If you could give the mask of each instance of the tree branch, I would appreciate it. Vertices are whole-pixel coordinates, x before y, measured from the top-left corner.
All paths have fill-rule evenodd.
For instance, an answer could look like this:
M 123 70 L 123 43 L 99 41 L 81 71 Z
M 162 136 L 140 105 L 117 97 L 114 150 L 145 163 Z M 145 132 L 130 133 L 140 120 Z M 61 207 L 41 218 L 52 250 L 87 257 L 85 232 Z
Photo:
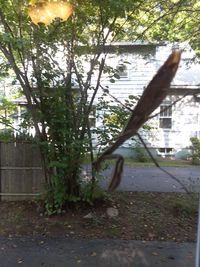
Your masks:
M 181 51 L 174 51 L 169 57 L 160 69 L 146 88 L 134 109 L 129 119 L 127 124 L 123 130 L 121 135 L 117 138 L 116 142 L 107 148 L 97 159 L 93 164 L 97 171 L 100 169 L 100 165 L 103 160 L 112 153 L 122 144 L 133 135 L 137 134 L 138 129 L 147 121 L 150 114 L 160 105 L 167 95 L 169 91 L 171 81 L 175 75 L 179 64 L 181 55 Z M 117 177 L 113 177 L 113 179 L 121 179 L 118 175 Z

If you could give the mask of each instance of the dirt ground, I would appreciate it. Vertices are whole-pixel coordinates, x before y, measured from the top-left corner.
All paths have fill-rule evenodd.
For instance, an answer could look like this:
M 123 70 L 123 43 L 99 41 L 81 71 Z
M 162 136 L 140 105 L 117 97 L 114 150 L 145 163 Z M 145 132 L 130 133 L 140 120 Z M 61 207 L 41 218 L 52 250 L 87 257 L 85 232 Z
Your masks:
M 195 241 L 197 228 L 197 207 L 198 201 L 194 195 L 171 193 L 138 193 L 133 192 L 121 193 L 118 192 L 111 195 L 108 200 L 99 202 L 92 206 L 86 205 L 78 205 L 76 207 L 66 209 L 62 215 L 49 217 L 44 215 L 37 202 L 0 202 L 0 236 L 10 237 L 19 236 L 65 236 L 74 239 L 82 239 L 86 238 L 95 239 L 114 239 L 137 240 L 172 240 L 182 242 L 190 242 Z M 116 208 L 119 213 L 117 217 L 110 217 L 107 213 L 107 208 Z

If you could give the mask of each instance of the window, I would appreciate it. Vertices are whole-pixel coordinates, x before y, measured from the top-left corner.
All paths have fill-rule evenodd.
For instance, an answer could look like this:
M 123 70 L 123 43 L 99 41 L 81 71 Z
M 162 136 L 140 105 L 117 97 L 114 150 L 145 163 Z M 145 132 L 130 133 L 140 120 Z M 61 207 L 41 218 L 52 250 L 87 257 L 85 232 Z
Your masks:
M 117 69 L 117 73 L 120 77 L 121 78 L 128 78 L 128 71 L 127 66 L 121 63 L 121 64 L 118 65 L 116 69 Z
M 89 118 L 89 123 L 91 128 L 97 127 L 96 126 L 96 106 L 92 106 L 91 113 L 90 111 Z
M 157 153 L 158 155 L 163 157 L 167 156 L 171 156 L 174 155 L 174 149 L 173 148 L 169 148 L 163 147 L 165 148 L 159 148 L 157 149 Z
M 171 154 L 173 152 L 173 148 L 160 148 L 157 150 L 161 153 L 167 154 Z
M 168 104 L 166 100 L 166 103 L 161 104 L 160 109 L 160 110 L 159 127 L 165 129 L 171 129 L 172 127 L 172 106 L 171 108 L 170 104 L 168 100 Z

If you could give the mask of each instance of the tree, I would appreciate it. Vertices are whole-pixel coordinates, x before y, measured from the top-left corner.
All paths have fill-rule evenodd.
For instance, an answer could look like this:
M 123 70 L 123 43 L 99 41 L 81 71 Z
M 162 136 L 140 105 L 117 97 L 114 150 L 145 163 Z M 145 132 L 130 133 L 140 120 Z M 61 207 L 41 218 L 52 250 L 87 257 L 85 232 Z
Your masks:
M 187 41 L 195 51 L 199 57 L 200 51 L 200 40 L 199 38 L 200 34 L 199 25 L 200 21 L 199 17 L 200 13 L 200 4 L 198 0 L 176 0 L 164 1 L 149 1 L 145 4 L 140 2 L 141 6 L 139 9 L 137 14 L 134 13 L 130 15 L 130 18 L 125 31 L 121 36 L 122 39 L 126 39 L 130 40 L 130 38 L 137 39 L 149 40 L 150 42 L 159 41 L 159 42 L 166 41 L 176 42 L 178 43 Z
M 1 68 L 10 66 L 13 71 L 27 101 L 27 107 L 30 114 L 35 128 L 37 141 L 40 146 L 45 174 L 48 193 L 46 197 L 47 209 L 52 212 L 59 211 L 66 202 L 79 200 L 83 198 L 80 175 L 82 162 L 87 149 L 91 151 L 91 160 L 93 160 L 93 150 L 91 140 L 91 135 L 89 115 L 92 110 L 94 101 L 101 84 L 101 78 L 103 73 L 109 74 L 111 70 L 106 65 L 106 54 L 104 48 L 106 43 L 127 38 L 133 41 L 140 39 L 158 40 L 162 32 L 162 25 L 168 18 L 170 24 L 171 16 L 178 14 L 180 8 L 184 7 L 185 1 L 181 1 L 177 3 L 162 1 L 143 1 L 119 0 L 109 1 L 105 0 L 99 1 L 94 0 L 80 1 L 74 1 L 75 11 L 73 15 L 66 23 L 57 19 L 49 26 L 33 24 L 27 14 L 27 0 L 0 0 L 0 48 L 5 65 Z M 91 197 L 94 186 L 91 185 Z M 164 30 L 169 30 L 164 26 Z
M 11 81 L 7 79 L 7 76 L 4 72 L 2 76 L 4 76 L 0 81 L 1 86 L 0 95 L 0 140 L 3 141 L 9 141 L 11 137 L 12 138 L 13 138 L 18 129 L 14 126 L 18 120 L 19 111 L 18 107 L 19 108 L 15 102 L 16 98 L 20 97 L 20 96 L 17 89 L 14 85 L 12 85 L 11 84 Z M 8 86 L 9 86 L 13 86 L 12 90 L 7 90 Z

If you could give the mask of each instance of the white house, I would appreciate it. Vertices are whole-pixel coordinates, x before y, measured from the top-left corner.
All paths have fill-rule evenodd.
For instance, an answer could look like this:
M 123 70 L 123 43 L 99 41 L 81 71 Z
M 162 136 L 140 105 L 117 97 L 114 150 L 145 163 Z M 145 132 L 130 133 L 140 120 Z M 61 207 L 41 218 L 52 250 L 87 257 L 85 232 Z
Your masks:
M 148 147 L 153 151 L 155 155 L 164 156 L 168 156 L 172 155 L 178 158 L 186 156 L 190 144 L 190 137 L 196 137 L 200 138 L 200 65 L 195 62 L 195 53 L 187 43 L 179 44 L 179 48 L 176 44 L 163 43 L 159 44 L 154 44 L 143 42 L 120 42 L 107 45 L 104 51 L 107 55 L 107 59 L 106 64 L 119 70 L 120 79 L 116 81 L 112 84 L 106 74 L 102 76 L 101 83 L 104 87 L 108 87 L 112 96 L 123 102 L 131 95 L 140 96 L 145 88 L 157 71 L 160 66 L 162 65 L 173 49 L 183 49 L 182 57 L 180 66 L 174 79 L 171 86 L 170 93 L 160 107 L 154 114 L 158 114 L 150 122 L 154 129 L 146 133 L 142 132 L 143 137 Z M 120 147 L 120 153 L 127 155 L 131 155 L 132 151 L 130 148 L 134 146 L 133 142 L 129 140 Z M 20 120 L 20 115 L 26 104 L 23 98 L 18 103 L 19 108 L 14 123 L 15 129 L 19 124 Z M 96 119 L 96 127 L 101 127 L 103 121 Z M 100 89 L 96 98 L 96 105 L 98 101 L 98 97 L 102 95 L 102 90 Z M 171 105 L 174 101 L 178 102 L 166 110 L 165 107 Z M 34 134 L 32 129 L 30 129 L 30 133 Z M 183 98 L 180 102 L 176 100 Z M 187 96 L 183 97 L 187 92 Z
M 149 122 L 155 127 L 150 133 L 143 133 L 143 136 L 149 148 L 157 155 L 164 156 L 168 156 L 172 155 L 178 158 L 185 158 L 190 144 L 190 137 L 196 137 L 200 138 L 200 65 L 195 62 L 195 54 L 191 48 L 187 43 L 180 44 L 179 46 L 165 43 L 159 44 L 120 42 L 106 47 L 107 57 L 107 64 L 114 68 L 120 68 L 120 79 L 115 81 L 115 83 L 111 83 L 105 75 L 102 80 L 102 85 L 109 88 L 109 92 L 116 98 L 123 102 L 130 95 L 141 95 L 145 87 L 155 74 L 159 67 L 162 65 L 173 49 L 183 49 L 181 63 L 175 78 L 172 83 L 170 93 L 160 107 L 154 112 L 158 115 Z M 132 141 L 128 141 L 119 148 L 121 154 L 128 155 L 132 153 L 130 149 L 133 145 Z M 165 107 L 170 105 L 175 101 L 183 97 L 187 92 L 187 96 L 166 110 Z M 97 121 L 96 126 L 101 127 L 101 121 Z M 129 64 L 123 63 L 128 61 Z

